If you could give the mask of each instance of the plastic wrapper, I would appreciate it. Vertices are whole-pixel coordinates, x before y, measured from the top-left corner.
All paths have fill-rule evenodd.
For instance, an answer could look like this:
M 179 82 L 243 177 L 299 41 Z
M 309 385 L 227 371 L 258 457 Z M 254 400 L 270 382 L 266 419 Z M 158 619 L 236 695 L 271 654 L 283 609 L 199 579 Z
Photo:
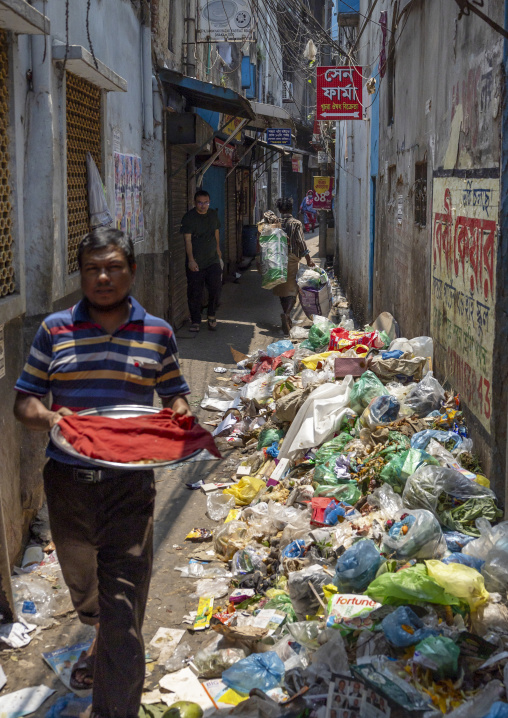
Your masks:
M 427 446 L 431 439 L 434 439 L 444 444 L 451 440 L 455 441 L 453 449 L 459 448 L 463 441 L 459 434 L 451 431 L 431 430 L 426 430 L 424 431 L 415 433 L 411 438 L 411 447 L 423 450 L 427 448 Z
M 245 547 L 249 543 L 252 538 L 252 532 L 244 522 L 240 521 L 230 521 L 215 531 L 214 536 L 214 548 L 217 555 L 224 560 L 231 560 L 235 553 Z
M 197 670 L 200 678 L 219 678 L 223 672 L 229 668 L 235 663 L 246 658 L 246 653 L 244 649 L 239 647 L 223 647 L 225 642 L 222 636 L 218 634 L 209 644 L 205 646 L 194 655 L 193 663 Z
M 259 238 L 260 252 L 260 264 L 262 279 L 262 287 L 266 289 L 271 289 L 287 281 L 288 253 L 288 247 L 287 236 L 283 230 L 272 225 L 267 224 L 262 227 L 261 233 Z
M 255 571 L 259 571 L 262 573 L 266 573 L 266 567 L 263 562 L 264 554 L 266 555 L 266 551 L 260 548 L 254 548 L 248 545 L 247 547 L 236 552 L 233 557 L 231 563 L 231 571 L 234 577 L 244 575 Z
M 433 411 L 439 409 L 445 398 L 444 389 L 434 377 L 432 372 L 428 372 L 424 379 L 406 396 L 405 404 L 412 409 L 417 416 L 424 417 Z
M 332 369 L 326 369 L 321 371 L 304 370 L 301 374 L 302 385 L 304 389 L 310 386 L 315 386 L 329 382 L 335 381 L 335 375 Z
M 489 521 L 483 518 L 476 519 L 476 527 L 479 534 L 479 538 L 471 540 L 463 549 L 463 553 L 485 560 L 486 560 L 489 554 L 496 545 L 498 549 L 508 549 L 508 521 L 501 522 L 496 526 L 492 527 Z
M 388 484 L 384 484 L 380 487 L 376 488 L 368 498 L 368 503 L 380 511 L 386 520 L 393 518 L 401 513 L 403 505 L 400 496 L 393 491 L 392 487 Z
M 332 457 L 342 454 L 344 452 L 344 448 L 353 438 L 348 432 L 343 432 L 330 441 L 326 442 L 316 451 L 315 458 L 316 466 L 325 462 Z
M 248 694 L 251 689 L 256 688 L 265 692 L 275 687 L 280 684 L 284 676 L 285 670 L 283 662 L 275 652 L 271 651 L 263 653 L 256 653 L 246 658 L 239 661 L 222 673 L 222 680 L 225 684 L 239 693 Z
M 226 496 L 217 492 L 212 492 L 207 497 L 207 516 L 212 520 L 219 521 L 227 517 L 230 510 L 235 508 L 236 503 L 234 497 L 230 496 Z
M 426 628 L 423 622 L 409 606 L 400 606 L 382 620 L 381 626 L 387 641 L 393 646 L 399 648 L 403 648 L 411 646 L 432 635 L 437 635 L 437 632 L 432 629 Z
M 174 651 L 164 664 L 164 669 L 168 672 L 174 672 L 186 667 L 187 659 L 192 656 L 193 650 L 187 642 L 180 642 L 177 646 Z
M 346 593 L 362 593 L 365 588 L 369 585 L 374 578 L 381 564 L 382 560 L 376 545 L 371 540 L 367 539 L 359 541 L 341 555 L 337 561 L 333 583 L 338 587 L 339 591 Z
M 458 661 L 460 653 L 460 648 L 455 644 L 453 640 L 444 636 L 431 636 L 424 639 L 416 645 L 413 662 L 431 670 L 437 679 L 454 678 L 458 675 Z
M 465 501 L 472 498 L 476 499 L 485 498 L 494 499 L 496 495 L 490 490 L 472 481 L 453 469 L 423 465 L 407 479 L 403 495 L 403 504 L 409 508 L 425 508 L 436 515 L 439 499 L 443 493 L 460 500 Z
M 426 567 L 420 563 L 395 573 L 385 573 L 375 578 L 365 591 L 368 596 L 381 603 L 394 605 L 405 604 L 413 604 L 423 602 L 454 606 L 460 605 L 459 599 L 455 596 L 448 593 L 434 580 L 428 575 Z
M 439 461 L 425 452 L 415 449 L 410 449 L 395 455 L 383 468 L 380 473 L 381 480 L 388 483 L 395 489 L 401 492 L 405 485 L 407 478 L 411 475 L 422 465 L 439 465 Z
M 294 349 L 294 344 L 289 340 L 285 339 L 272 343 L 267 346 L 266 351 L 266 355 L 273 357 L 277 357 L 286 352 L 290 351 Z
M 211 579 L 199 579 L 195 587 L 194 593 L 190 594 L 189 598 L 220 598 L 226 595 L 229 591 L 230 579 L 216 578 Z
M 190 563 L 181 568 L 177 567 L 174 569 L 180 571 L 181 578 L 198 578 L 202 579 L 229 578 L 231 577 L 231 573 L 221 565 L 217 566 L 193 562 L 195 563 Z
M 446 545 L 439 522 L 431 512 L 422 509 L 412 511 L 404 521 L 397 522 L 408 526 L 407 534 L 402 532 L 402 524 L 399 528 L 397 523 L 391 528 L 389 533 L 383 537 L 382 549 L 384 553 L 398 560 L 406 560 L 414 558 L 425 559 L 443 556 L 446 550 Z M 413 518 L 412 522 L 408 522 L 408 518 Z
M 57 611 L 57 603 L 51 583 L 44 578 L 33 575 L 20 575 L 12 578 L 12 588 L 16 613 L 26 621 L 41 626 L 48 626 L 52 624 L 54 620 L 54 616 Z
M 367 370 L 354 385 L 351 390 L 349 401 L 349 405 L 351 409 L 360 415 L 374 398 L 385 395 L 388 393 L 381 382 L 371 371 Z
M 319 607 L 319 603 L 314 593 L 310 587 L 309 581 L 319 595 L 323 586 L 328 583 L 330 578 L 328 574 L 323 571 L 322 567 L 316 564 L 299 571 L 293 571 L 289 574 L 288 583 L 288 589 L 292 604 L 297 615 L 300 620 L 304 619 L 306 615 L 315 613 Z
M 494 546 L 487 556 L 487 558 L 481 569 L 482 576 L 484 577 L 486 587 L 489 591 L 505 593 L 508 589 L 508 552 L 498 549 Z
M 310 288 L 313 289 L 319 289 L 328 282 L 328 277 L 326 271 L 317 266 L 312 268 L 308 268 L 300 267 L 297 274 L 297 284 L 302 289 Z
M 285 636 L 275 644 L 274 643 L 273 649 L 284 663 L 285 672 L 295 669 L 305 669 L 309 664 L 309 660 L 308 651 L 294 640 L 290 640 L 288 636 Z
M 447 564 L 437 560 L 429 560 L 425 562 L 427 567 L 428 575 L 448 593 L 468 603 L 471 610 L 475 610 L 489 599 L 489 594 L 485 588 L 483 576 L 476 570 L 467 566 L 455 563 Z
M 257 449 L 258 451 L 266 447 L 271 446 L 275 442 L 279 442 L 284 435 L 284 431 L 273 427 L 268 427 L 261 430 L 258 441 Z
M 371 348 L 383 348 L 384 342 L 377 331 L 347 331 L 339 327 L 332 330 L 330 338 L 330 350 L 337 349 L 342 352 L 346 351 L 356 346 L 360 345 L 365 348 L 365 353 Z
M 319 497 L 327 497 L 331 499 L 333 498 L 337 500 L 354 506 L 361 497 L 361 492 L 355 480 L 337 485 L 317 485 L 315 488 L 314 496 Z
M 309 334 L 309 329 L 303 327 L 297 326 L 293 326 L 290 331 L 290 338 L 297 341 L 300 340 L 307 339 Z
M 384 395 L 373 398 L 360 417 L 360 423 L 365 427 L 373 429 L 377 426 L 389 423 L 396 420 L 400 409 L 400 404 L 396 398 L 391 395 Z
M 297 620 L 297 616 L 292 604 L 290 596 L 286 593 L 282 593 L 270 599 L 264 606 L 265 609 L 273 609 L 286 614 L 286 624 L 298 621 Z
M 266 488 L 265 482 L 255 477 L 248 476 L 241 479 L 234 485 L 223 490 L 223 494 L 235 497 L 236 506 L 245 506 L 251 503 L 262 489 Z
M 320 645 L 319 638 L 323 630 L 319 623 L 315 621 L 299 621 L 288 625 L 287 627 L 289 634 L 293 637 L 295 641 L 309 649 L 314 650 L 318 649 Z
M 289 524 L 293 524 L 298 521 L 301 513 L 302 513 L 298 508 L 290 506 L 285 506 L 279 503 L 272 501 L 268 503 L 267 517 L 276 531 L 281 531 Z
M 335 325 L 323 317 L 319 317 L 322 321 L 315 322 L 310 329 L 307 339 L 301 343 L 301 347 L 317 351 L 322 348 L 327 348 L 330 340 L 330 333 Z
M 243 387 L 240 392 L 240 397 L 248 402 L 254 399 L 261 403 L 265 402 L 272 398 L 274 383 L 280 379 L 275 376 L 275 372 L 270 371 L 261 374 L 257 376 Z
M 280 541 L 280 548 L 283 549 L 294 540 L 301 539 L 305 540 L 307 539 L 312 528 L 310 524 L 311 513 L 309 509 L 302 511 L 284 528 Z

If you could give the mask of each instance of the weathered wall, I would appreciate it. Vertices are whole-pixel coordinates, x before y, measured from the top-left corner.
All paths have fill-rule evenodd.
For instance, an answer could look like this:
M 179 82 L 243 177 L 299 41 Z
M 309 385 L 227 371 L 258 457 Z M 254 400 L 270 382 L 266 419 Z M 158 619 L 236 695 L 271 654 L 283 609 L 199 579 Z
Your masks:
M 10 147 L 13 233 L 16 262 L 16 294 L 0 300 L 0 324 L 5 324 L 5 350 L 6 376 L 0 379 L 0 388 L 5 399 L 0 409 L 2 436 L 0 471 L 0 494 L 6 522 L 8 549 L 12 562 L 17 558 L 30 521 L 42 500 L 41 470 L 44 460 L 45 435 L 26 431 L 12 419 L 13 388 L 36 330 L 47 313 L 72 305 L 80 296 L 78 274 L 68 275 L 66 269 L 67 215 L 66 210 L 65 109 L 61 70 L 51 59 L 52 43 L 65 43 L 65 17 L 61 2 L 37 0 L 33 4 L 51 19 L 51 36 L 47 38 L 22 36 L 10 38 Z M 167 288 L 168 264 L 163 140 L 161 128 L 162 108 L 157 85 L 152 86 L 151 71 L 148 97 L 152 99 L 156 128 L 144 127 L 144 108 L 142 48 L 142 20 L 138 3 L 125 0 L 101 0 L 94 4 L 90 17 L 90 33 L 96 57 L 128 81 L 128 93 L 104 93 L 103 143 L 104 177 L 109 208 L 114 214 L 113 133 L 119 138 L 121 152 L 140 155 L 142 159 L 145 238 L 136 245 L 138 264 L 135 293 L 149 310 L 160 315 L 167 315 L 168 295 Z M 88 47 L 86 28 L 86 3 L 71 0 L 69 11 L 69 44 Z M 31 69 L 33 77 L 29 82 L 26 72 Z
M 491 360 L 497 330 L 494 324 L 496 257 L 499 230 L 498 219 L 502 40 L 499 35 L 473 14 L 458 21 L 459 7 L 444 0 L 418 1 L 399 4 L 405 11 L 399 16 L 392 73 L 388 62 L 384 77 L 377 76 L 380 99 L 379 126 L 379 159 L 374 250 L 374 280 L 373 315 L 389 310 L 397 318 L 403 336 L 432 335 L 435 340 L 435 368 L 438 376 L 460 391 L 477 448 L 501 495 L 501 475 L 492 462 L 496 428 L 492 420 L 496 395 L 496 377 Z M 350 151 L 366 140 L 361 121 L 353 126 L 347 161 L 343 150 L 340 161 L 351 174 L 342 171 L 339 180 L 338 254 L 341 273 L 360 319 L 369 292 L 363 269 L 369 261 L 371 218 L 361 208 L 369 203 L 369 185 L 355 195 L 358 180 L 369 181 L 370 167 L 358 167 Z M 380 27 L 371 22 L 362 39 L 367 43 L 359 58 L 366 76 L 374 74 L 369 63 L 390 57 L 389 31 L 385 45 Z M 423 183 L 416 182 L 418 168 L 425 166 L 427 205 L 424 221 L 416 222 L 415 198 Z M 386 11 L 388 29 L 392 28 L 395 6 L 385 1 L 376 7 L 373 18 L 377 23 Z M 491 1 L 485 4 L 485 12 L 502 25 L 502 4 Z M 361 13 L 368 12 L 367 0 L 361 3 Z

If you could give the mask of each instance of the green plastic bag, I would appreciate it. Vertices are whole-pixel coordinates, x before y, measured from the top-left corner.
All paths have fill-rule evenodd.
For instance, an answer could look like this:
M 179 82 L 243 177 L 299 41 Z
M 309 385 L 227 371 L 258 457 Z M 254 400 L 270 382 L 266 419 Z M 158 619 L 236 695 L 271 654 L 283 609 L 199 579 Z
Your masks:
M 408 477 L 412 474 L 423 464 L 439 466 L 439 462 L 436 458 L 421 450 L 411 448 L 393 457 L 380 473 L 381 480 L 391 485 L 394 489 L 400 492 L 403 488 Z
M 477 518 L 484 518 L 492 523 L 502 516 L 502 512 L 497 508 L 494 499 L 485 497 L 467 499 L 463 504 L 451 509 L 440 511 L 438 506 L 437 516 L 441 524 L 452 530 L 456 530 L 471 536 L 480 536 L 480 532 L 475 523 Z
M 373 398 L 385 395 L 389 393 L 375 374 L 367 369 L 354 385 L 351 391 L 350 398 L 350 408 L 359 415 L 363 412 Z
M 343 453 L 345 446 L 354 439 L 348 432 L 343 432 L 333 439 L 323 444 L 317 451 L 315 455 L 315 459 L 316 465 L 322 464 L 328 461 L 333 456 L 337 456 Z
M 259 436 L 257 448 L 258 451 L 263 448 L 271 446 L 273 442 L 278 442 L 284 435 L 284 431 L 280 429 L 273 428 L 262 429 Z
M 327 349 L 330 341 L 330 336 L 331 330 L 336 326 L 331 322 L 323 322 L 325 321 L 313 324 L 309 331 L 308 338 L 299 345 L 303 348 L 308 349 L 313 351 L 317 351 L 325 346 Z
M 383 449 L 379 451 L 379 455 L 386 457 L 389 461 L 392 455 L 410 449 L 410 440 L 405 435 L 395 431 L 389 431 L 389 437 L 387 445 Z
M 286 613 L 286 623 L 292 623 L 298 620 L 289 595 L 287 594 L 281 594 L 269 600 L 263 607 L 266 609 L 274 609 Z
M 357 485 L 356 481 L 349 482 L 334 486 L 326 485 L 318 485 L 315 489 L 314 496 L 318 497 L 320 496 L 332 498 L 353 505 L 361 498 L 361 492 Z
M 460 653 L 460 648 L 456 645 L 452 639 L 444 636 L 429 636 L 418 643 L 415 647 L 414 662 L 432 671 L 436 679 L 453 678 L 457 677 L 458 671 L 458 660 Z
M 287 282 L 288 252 L 288 247 L 287 236 L 282 229 L 268 225 L 262 229 L 270 234 L 261 234 L 259 238 L 261 265 L 262 283 L 262 287 L 266 289 L 271 289 L 278 285 Z
M 383 604 L 394 605 L 429 603 L 459 606 L 460 602 L 458 598 L 448 593 L 428 575 L 426 567 L 421 563 L 394 573 L 386 573 L 377 577 L 366 590 L 365 594 L 374 600 Z

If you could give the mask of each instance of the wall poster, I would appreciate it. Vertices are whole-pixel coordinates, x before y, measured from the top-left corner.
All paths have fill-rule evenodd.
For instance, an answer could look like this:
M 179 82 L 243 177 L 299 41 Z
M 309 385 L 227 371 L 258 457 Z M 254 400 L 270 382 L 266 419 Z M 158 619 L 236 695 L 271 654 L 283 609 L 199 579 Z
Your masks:
M 435 177 L 433 183 L 433 229 L 431 307 L 431 332 L 445 366 L 440 366 L 440 372 L 460 394 L 467 406 L 477 417 L 487 432 L 491 433 L 492 397 L 492 358 L 494 345 L 496 288 L 495 284 L 500 183 L 499 179 L 481 178 Z
M 135 242 L 143 241 L 144 236 L 144 220 L 142 196 L 142 172 L 141 157 L 134 155 L 114 152 L 115 176 L 115 227 L 124 232 Z

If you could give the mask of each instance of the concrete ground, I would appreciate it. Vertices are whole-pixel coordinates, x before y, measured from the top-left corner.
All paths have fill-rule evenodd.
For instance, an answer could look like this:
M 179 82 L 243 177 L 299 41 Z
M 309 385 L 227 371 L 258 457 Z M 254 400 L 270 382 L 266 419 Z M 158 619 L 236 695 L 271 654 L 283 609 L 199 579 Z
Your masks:
M 181 622 L 184 616 L 197 608 L 197 599 L 189 597 L 194 590 L 195 580 L 181 577 L 174 567 L 186 565 L 197 545 L 184 539 L 192 527 L 213 527 L 215 523 L 206 517 L 206 496 L 201 490 L 189 490 L 185 484 L 213 477 L 229 478 L 232 474 L 230 459 L 241 455 L 235 450 L 224 453 L 223 460 L 188 464 L 172 470 L 159 470 L 156 475 L 157 491 L 155 518 L 155 560 L 144 626 L 144 634 L 147 645 L 159 627 L 190 628 Z M 279 300 L 270 292 L 262 289 L 260 279 L 253 262 L 250 268 L 243 273 L 238 283 L 227 282 L 223 288 L 217 331 L 211 332 L 204 321 L 198 334 L 190 334 L 185 326 L 176 333 L 183 372 L 191 388 L 190 403 L 201 422 L 213 419 L 218 414 L 198 408 L 208 384 L 233 386 L 231 382 L 220 381 L 219 377 L 230 377 L 232 373 L 218 374 L 213 371 L 215 366 L 234 367 L 230 346 L 246 354 L 282 337 Z M 81 625 L 73 613 L 59 619 L 59 624 L 39 633 L 27 647 L 16 650 L 0 650 L 0 662 L 7 677 L 7 683 L 0 696 L 27 686 L 45 685 L 57 690 L 33 716 L 42 718 L 58 697 L 69 692 L 42 659 L 41 653 L 93 638 L 94 629 Z M 148 663 L 145 689 L 154 688 L 164 673 L 155 663 Z M 209 639 L 209 631 L 195 634 L 188 631 L 182 640 L 195 647 Z M 311 256 L 317 257 L 318 237 L 307 235 Z M 307 321 L 299 306 L 293 317 Z M 212 546 L 207 542 L 199 547 Z

